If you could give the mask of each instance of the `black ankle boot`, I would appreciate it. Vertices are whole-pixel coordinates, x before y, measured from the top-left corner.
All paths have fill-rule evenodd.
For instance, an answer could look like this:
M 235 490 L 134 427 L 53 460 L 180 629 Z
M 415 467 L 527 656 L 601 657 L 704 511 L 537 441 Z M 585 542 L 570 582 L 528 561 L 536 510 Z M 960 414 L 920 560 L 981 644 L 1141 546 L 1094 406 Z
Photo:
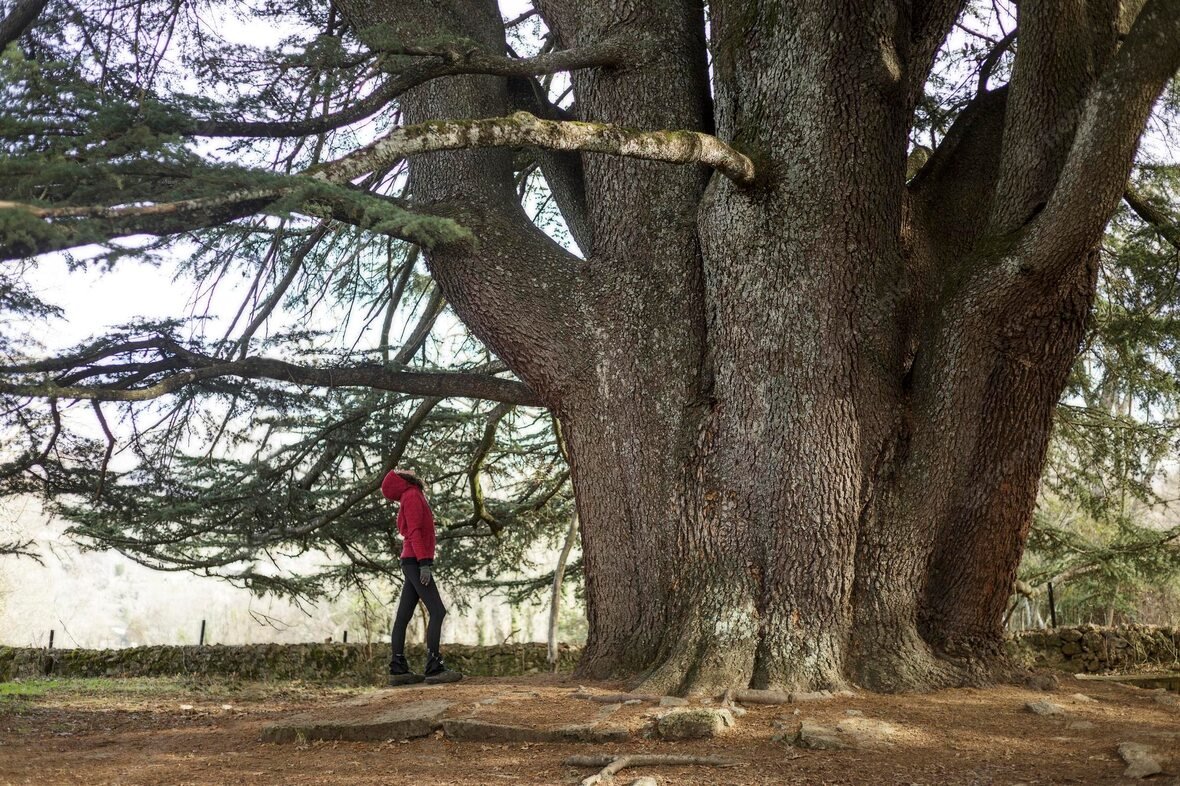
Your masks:
M 390 667 L 389 686 L 400 686 L 418 683 L 421 683 L 424 679 L 423 675 L 413 673 L 410 669 L 404 654 L 392 656 Z
M 437 684 L 455 682 L 462 679 L 462 675 L 458 672 L 447 669 L 439 653 L 428 651 L 428 657 L 425 672 L 425 681 L 429 684 Z

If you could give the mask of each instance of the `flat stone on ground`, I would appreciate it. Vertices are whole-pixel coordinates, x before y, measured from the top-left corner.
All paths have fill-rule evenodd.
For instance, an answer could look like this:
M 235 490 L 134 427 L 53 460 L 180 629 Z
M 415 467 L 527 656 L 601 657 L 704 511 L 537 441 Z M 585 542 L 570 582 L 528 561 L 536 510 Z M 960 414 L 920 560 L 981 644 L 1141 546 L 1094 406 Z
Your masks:
M 859 748 L 866 748 L 888 746 L 892 744 L 891 740 L 897 733 L 897 728 L 886 722 L 874 719 L 862 717 L 849 717 L 838 722 L 836 728 L 838 732 L 850 738 L 855 746 Z
M 660 737 L 666 739 L 696 739 L 713 737 L 734 726 L 736 721 L 728 709 L 693 708 L 675 710 L 661 717 L 657 723 L 657 731 Z
M 1143 778 L 1162 772 L 1162 767 L 1153 748 L 1140 743 L 1125 742 L 1118 745 L 1118 752 L 1120 756 L 1128 765 L 1124 773 L 1124 777 Z
M 325 720 L 323 712 L 304 713 L 266 726 L 262 732 L 262 742 L 284 743 L 311 740 L 376 741 L 391 739 L 405 739 L 426 736 L 439 727 L 442 714 L 452 705 L 450 701 L 428 700 L 372 711 L 358 711 L 355 717 Z
M 617 742 L 624 741 L 630 737 L 629 731 L 623 728 L 605 727 L 599 728 L 592 725 L 575 725 L 552 728 L 538 728 L 491 723 L 467 718 L 443 720 L 441 724 L 446 737 L 456 741 L 506 743 L 525 742 L 530 743 Z
M 823 725 L 811 719 L 802 719 L 794 736 L 782 735 L 777 739 L 787 739 L 796 747 L 818 750 L 835 750 L 848 748 L 867 749 L 892 746 L 892 739 L 899 730 L 890 723 L 860 716 L 842 718 L 834 727 Z
M 851 741 L 832 727 L 825 726 L 808 719 L 801 721 L 799 729 L 792 742 L 795 746 L 815 750 L 835 750 L 847 748 Z
M 1059 705 L 1048 701 L 1040 700 L 1041 701 L 1027 702 L 1024 706 L 1025 710 L 1038 715 L 1047 716 L 1059 716 L 1065 714 L 1065 709 Z
M 1058 689 L 1060 684 L 1060 680 L 1056 675 L 1048 673 L 1034 673 L 1027 676 L 1025 680 L 1025 685 L 1031 689 L 1043 691 L 1054 691 Z

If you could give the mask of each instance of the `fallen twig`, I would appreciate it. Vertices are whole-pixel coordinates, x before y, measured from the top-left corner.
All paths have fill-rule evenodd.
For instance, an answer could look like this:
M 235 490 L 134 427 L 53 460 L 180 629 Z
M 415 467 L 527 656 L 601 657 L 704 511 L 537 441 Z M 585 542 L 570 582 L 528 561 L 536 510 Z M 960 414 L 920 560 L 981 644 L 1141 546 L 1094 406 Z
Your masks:
M 610 704 L 622 704 L 630 701 L 649 702 L 658 702 L 661 697 L 656 695 L 648 694 L 619 693 L 615 694 L 594 694 L 580 690 L 572 695 L 575 698 L 584 699 L 599 703 Z
M 628 767 L 655 766 L 675 766 L 696 765 L 726 767 L 739 766 L 739 761 L 711 756 L 631 754 L 620 756 L 607 755 L 587 756 L 575 756 L 565 759 L 563 763 L 568 766 L 583 767 L 602 767 L 599 772 L 583 780 L 580 786 L 593 786 L 610 783 L 618 772 Z

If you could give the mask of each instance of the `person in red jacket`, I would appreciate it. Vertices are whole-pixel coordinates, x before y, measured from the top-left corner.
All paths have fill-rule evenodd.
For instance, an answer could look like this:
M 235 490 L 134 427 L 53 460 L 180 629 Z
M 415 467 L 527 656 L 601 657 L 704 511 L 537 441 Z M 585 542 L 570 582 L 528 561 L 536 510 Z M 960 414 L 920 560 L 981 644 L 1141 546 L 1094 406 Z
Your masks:
M 424 484 L 413 472 L 395 469 L 386 475 L 381 486 L 382 494 L 387 500 L 400 502 L 396 522 L 403 541 L 401 560 L 404 582 L 392 630 L 392 644 L 389 683 L 395 686 L 420 682 L 435 683 L 455 682 L 463 675 L 446 667 L 440 653 L 441 628 L 446 612 L 432 574 L 436 538 L 433 514 L 424 494 Z M 411 672 L 404 653 L 406 630 L 419 601 L 423 602 L 429 614 L 426 634 L 427 660 L 424 676 Z

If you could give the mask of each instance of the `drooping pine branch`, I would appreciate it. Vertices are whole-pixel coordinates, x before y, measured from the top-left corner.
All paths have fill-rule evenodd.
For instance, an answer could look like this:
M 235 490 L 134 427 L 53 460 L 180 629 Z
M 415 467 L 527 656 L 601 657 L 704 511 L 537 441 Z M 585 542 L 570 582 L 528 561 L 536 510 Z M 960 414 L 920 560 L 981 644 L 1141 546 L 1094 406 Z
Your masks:
M 147 401 L 178 392 L 192 385 L 220 378 L 263 379 L 324 388 L 356 387 L 434 397 L 464 397 L 528 405 L 540 405 L 536 395 L 523 383 L 482 374 L 396 370 L 382 366 L 315 367 L 264 357 L 247 357 L 239 360 L 227 361 L 189 351 L 166 352 L 160 361 L 133 361 L 113 366 L 90 365 L 63 378 L 34 381 L 0 380 L 0 393 L 39 398 L 102 401 Z M 124 386 L 117 381 L 94 384 L 78 384 L 89 378 L 117 374 L 135 378 L 142 373 L 169 372 L 145 385 Z M 66 365 L 53 359 L 27 365 L 0 367 L 0 375 L 25 374 Z

